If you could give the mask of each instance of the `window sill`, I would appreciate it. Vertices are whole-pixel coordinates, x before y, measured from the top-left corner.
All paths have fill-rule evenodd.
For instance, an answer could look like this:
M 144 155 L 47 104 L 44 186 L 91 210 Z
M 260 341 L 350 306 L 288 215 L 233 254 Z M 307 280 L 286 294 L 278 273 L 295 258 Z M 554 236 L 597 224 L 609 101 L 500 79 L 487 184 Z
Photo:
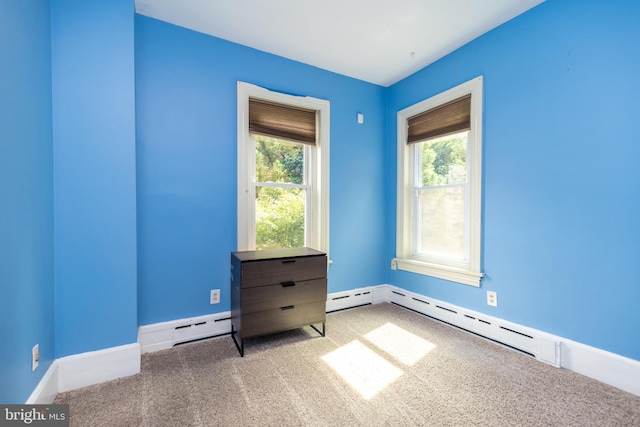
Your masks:
M 396 269 L 434 277 L 459 283 L 476 287 L 480 287 L 480 282 L 484 274 L 480 272 L 474 272 L 441 265 L 436 265 L 417 260 L 393 258 L 393 265 Z

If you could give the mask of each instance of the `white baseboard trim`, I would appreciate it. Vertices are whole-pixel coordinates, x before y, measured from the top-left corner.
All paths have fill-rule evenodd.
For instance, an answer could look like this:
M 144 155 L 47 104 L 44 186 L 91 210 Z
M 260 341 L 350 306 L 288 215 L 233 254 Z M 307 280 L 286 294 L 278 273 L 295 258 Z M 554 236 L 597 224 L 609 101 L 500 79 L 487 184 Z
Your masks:
M 54 360 L 49 367 L 47 371 L 25 403 L 30 405 L 41 404 L 52 404 L 58 392 L 58 364 L 57 360 Z
M 380 285 L 375 293 L 380 293 L 380 299 L 396 304 L 463 329 L 478 335 L 532 355 L 539 360 L 557 367 L 560 367 L 560 338 L 543 332 L 481 313 L 418 294 L 390 285 Z
M 396 304 L 435 318 L 469 331 L 534 355 L 539 360 L 552 365 L 573 371 L 633 394 L 640 396 L 640 361 L 628 358 L 542 331 L 520 325 L 407 291 L 391 285 L 381 285 L 374 288 L 374 295 L 379 295 L 376 299 Z
M 140 373 L 141 358 L 140 345 L 136 343 L 73 355 L 57 359 L 58 383 L 58 392 L 63 392 L 124 377 Z
M 138 327 L 138 342 L 141 346 L 141 354 L 168 349 L 180 344 L 202 339 L 210 338 L 231 333 L 230 311 L 145 325 Z M 376 287 L 368 287 L 329 294 L 327 300 L 326 311 L 330 312 L 374 303 Z
M 230 311 L 170 321 L 157 323 L 149 325 L 140 326 L 138 330 L 138 342 L 140 345 L 142 354 L 171 348 L 176 345 L 196 340 L 227 334 L 231 332 Z
M 536 359 L 554 366 L 571 370 L 636 395 L 640 396 L 640 361 L 627 358 L 538 330 L 524 326 L 415 293 L 390 285 L 384 284 L 328 294 L 326 309 L 328 313 L 363 305 L 387 302 L 395 304 L 450 324 L 491 340 L 533 355 Z M 231 333 L 230 312 L 221 313 L 142 326 L 139 329 L 138 341 L 143 353 L 167 349 L 184 342 Z
M 562 367 L 589 377 L 636 395 L 640 396 L 640 361 L 628 358 L 580 343 L 571 340 L 563 339 L 561 345 L 562 349 L 561 364 Z

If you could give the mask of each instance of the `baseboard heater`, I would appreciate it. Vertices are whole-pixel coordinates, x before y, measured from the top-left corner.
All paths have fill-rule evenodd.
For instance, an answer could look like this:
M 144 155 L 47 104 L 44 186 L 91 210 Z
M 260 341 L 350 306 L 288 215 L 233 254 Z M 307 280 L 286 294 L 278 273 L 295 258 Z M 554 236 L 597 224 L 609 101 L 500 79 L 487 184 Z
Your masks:
M 328 295 L 326 308 L 326 312 L 329 313 L 362 306 L 367 305 L 371 305 L 373 302 L 373 294 L 372 289 L 368 288 L 363 289 L 334 293 Z
M 388 302 L 410 310 L 530 355 L 543 362 L 559 367 L 561 362 L 559 342 L 539 331 L 533 330 L 482 314 L 417 294 L 389 285 L 381 285 L 372 287 L 362 288 L 328 294 L 326 309 L 327 313 L 383 302 Z M 143 353 L 161 350 L 187 343 L 229 334 L 231 330 L 230 311 L 215 314 L 139 327 L 139 342 Z
M 174 329 L 173 345 L 174 347 L 214 338 L 230 334 L 232 332 L 225 329 L 216 328 L 215 322 L 230 322 L 230 317 L 217 319 L 211 321 L 203 321 L 191 324 L 176 326 Z
M 480 334 L 471 330 L 467 329 L 433 316 L 423 313 L 419 312 L 415 310 L 397 303 L 392 302 L 392 304 L 417 313 L 439 322 L 440 322 L 472 334 L 510 348 L 519 352 L 530 356 L 535 358 L 535 355 L 524 350 L 507 344 Z M 440 306 L 436 306 L 437 308 L 451 312 L 456 313 L 455 311 Z M 482 319 L 478 319 L 478 321 L 487 325 L 491 325 L 491 323 L 487 321 Z M 518 334 L 522 333 L 515 331 L 505 328 L 504 329 L 512 332 Z M 524 336 L 533 339 L 530 335 L 522 334 Z M 465 315 L 467 317 L 473 320 L 475 318 L 471 316 Z
M 138 341 L 141 347 L 141 352 L 144 353 L 162 350 L 193 342 L 225 335 L 229 334 L 231 330 L 230 317 L 230 311 L 225 312 L 172 321 L 158 323 L 139 327 L 139 332 Z
M 455 327 L 530 355 L 539 360 L 557 367 L 561 365 L 560 354 L 560 343 L 542 334 L 538 331 L 531 330 L 479 313 L 453 306 L 440 301 L 434 300 L 418 295 L 394 289 L 388 285 L 388 301 L 394 304 L 427 316 Z

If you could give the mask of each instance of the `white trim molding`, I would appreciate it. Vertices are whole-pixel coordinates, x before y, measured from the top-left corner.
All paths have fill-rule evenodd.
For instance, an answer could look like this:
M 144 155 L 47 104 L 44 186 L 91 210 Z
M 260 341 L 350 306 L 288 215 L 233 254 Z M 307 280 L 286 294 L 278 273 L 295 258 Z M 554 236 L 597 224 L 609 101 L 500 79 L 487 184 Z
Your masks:
M 570 340 L 564 339 L 561 343 L 561 366 L 567 369 L 581 374 L 631 393 L 640 396 L 640 361 L 624 357 L 614 353 L 609 352 Z
M 364 305 L 388 302 L 433 318 L 507 346 L 530 354 L 540 361 L 576 372 L 640 397 L 640 361 L 628 358 L 574 341 L 441 301 L 394 286 L 385 284 L 328 294 L 327 312 L 342 310 Z M 171 348 L 175 345 L 200 339 L 213 338 L 231 333 L 229 311 L 214 314 L 148 325 L 139 327 L 138 343 L 131 344 L 69 356 L 54 360 L 41 380 L 28 399 L 27 404 L 51 404 L 58 393 L 140 373 L 141 354 Z
M 419 274 L 426 275 L 472 286 L 479 287 L 480 281 L 485 274 L 473 271 L 468 271 L 464 269 L 445 265 L 437 265 L 427 262 L 409 258 L 394 258 L 392 261 L 397 269 L 403 270 Z
M 392 267 L 411 272 L 478 287 L 483 276 L 481 268 L 482 229 L 481 225 L 482 185 L 482 145 L 483 77 L 480 76 L 466 82 L 397 112 L 397 206 L 396 235 L 396 257 L 392 261 Z M 407 145 L 408 120 L 419 114 L 469 94 L 471 95 L 470 115 L 471 125 L 467 141 L 467 173 L 468 181 L 466 185 L 464 207 L 465 224 L 464 239 L 465 253 L 461 259 L 449 259 L 441 256 L 421 254 L 417 252 L 418 230 L 416 184 L 419 167 L 417 150 L 420 144 Z
M 538 360 L 560 368 L 560 338 L 546 333 L 501 319 L 411 292 L 389 285 L 385 285 L 389 302 L 410 309 L 493 341 L 532 355 Z
M 136 343 L 73 355 L 57 359 L 58 383 L 58 392 L 63 392 L 128 376 L 140 373 L 141 359 L 140 345 Z
M 53 403 L 59 388 L 58 385 L 58 361 L 54 360 L 26 402 L 26 404 L 32 405 L 33 404 L 49 404 Z
M 273 91 L 253 84 L 237 81 L 237 188 L 238 194 L 237 201 L 238 223 L 237 235 L 239 251 L 255 249 L 255 219 L 254 215 L 255 189 L 253 184 L 255 165 L 255 142 L 249 135 L 249 98 L 261 99 L 281 104 L 309 109 L 317 112 L 316 122 L 318 139 L 313 149 L 313 161 L 310 165 L 310 178 L 312 206 L 306 220 L 309 231 L 306 235 L 305 245 L 324 252 L 329 256 L 329 245 L 330 161 L 330 101 L 306 96 L 296 96 Z
M 328 313 L 360 306 L 388 302 L 444 322 L 495 342 L 532 355 L 538 360 L 556 367 L 568 369 L 631 393 L 640 396 L 640 361 L 631 359 L 558 336 L 448 303 L 390 285 L 384 284 L 328 294 L 326 309 Z M 143 353 L 170 348 L 177 344 L 197 339 L 212 338 L 231 333 L 229 311 L 215 314 L 178 320 L 139 327 L 139 340 Z
M 379 294 L 381 299 L 410 309 L 487 338 L 533 355 L 539 360 L 557 367 L 567 369 L 636 395 L 640 397 L 640 361 L 580 343 L 535 329 L 490 316 L 405 290 L 391 285 L 380 285 L 374 289 L 374 294 Z
M 51 404 L 58 393 L 64 392 L 137 374 L 140 372 L 141 360 L 140 345 L 135 343 L 73 355 L 53 360 L 47 371 L 25 403 L 30 404 Z

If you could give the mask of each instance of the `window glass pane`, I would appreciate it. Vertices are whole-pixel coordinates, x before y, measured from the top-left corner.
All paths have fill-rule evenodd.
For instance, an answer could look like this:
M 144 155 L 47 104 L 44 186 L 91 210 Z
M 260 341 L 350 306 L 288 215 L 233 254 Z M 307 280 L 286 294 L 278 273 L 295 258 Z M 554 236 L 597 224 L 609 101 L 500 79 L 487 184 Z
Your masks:
M 256 145 L 256 182 L 263 182 L 290 183 L 299 184 L 303 184 L 304 168 L 304 145 L 302 144 L 259 135 L 255 135 Z
M 465 260 L 464 215 L 465 211 L 464 207 L 465 191 L 464 186 L 451 187 L 422 190 L 417 192 L 418 203 L 417 236 L 416 254 L 460 260 Z
M 465 183 L 467 179 L 466 172 L 467 144 L 467 138 L 469 131 L 463 132 L 434 139 L 417 144 L 420 151 L 421 167 L 420 186 L 431 186 L 447 184 Z
M 256 249 L 303 247 L 305 243 L 305 190 L 296 188 L 266 187 L 256 187 Z

